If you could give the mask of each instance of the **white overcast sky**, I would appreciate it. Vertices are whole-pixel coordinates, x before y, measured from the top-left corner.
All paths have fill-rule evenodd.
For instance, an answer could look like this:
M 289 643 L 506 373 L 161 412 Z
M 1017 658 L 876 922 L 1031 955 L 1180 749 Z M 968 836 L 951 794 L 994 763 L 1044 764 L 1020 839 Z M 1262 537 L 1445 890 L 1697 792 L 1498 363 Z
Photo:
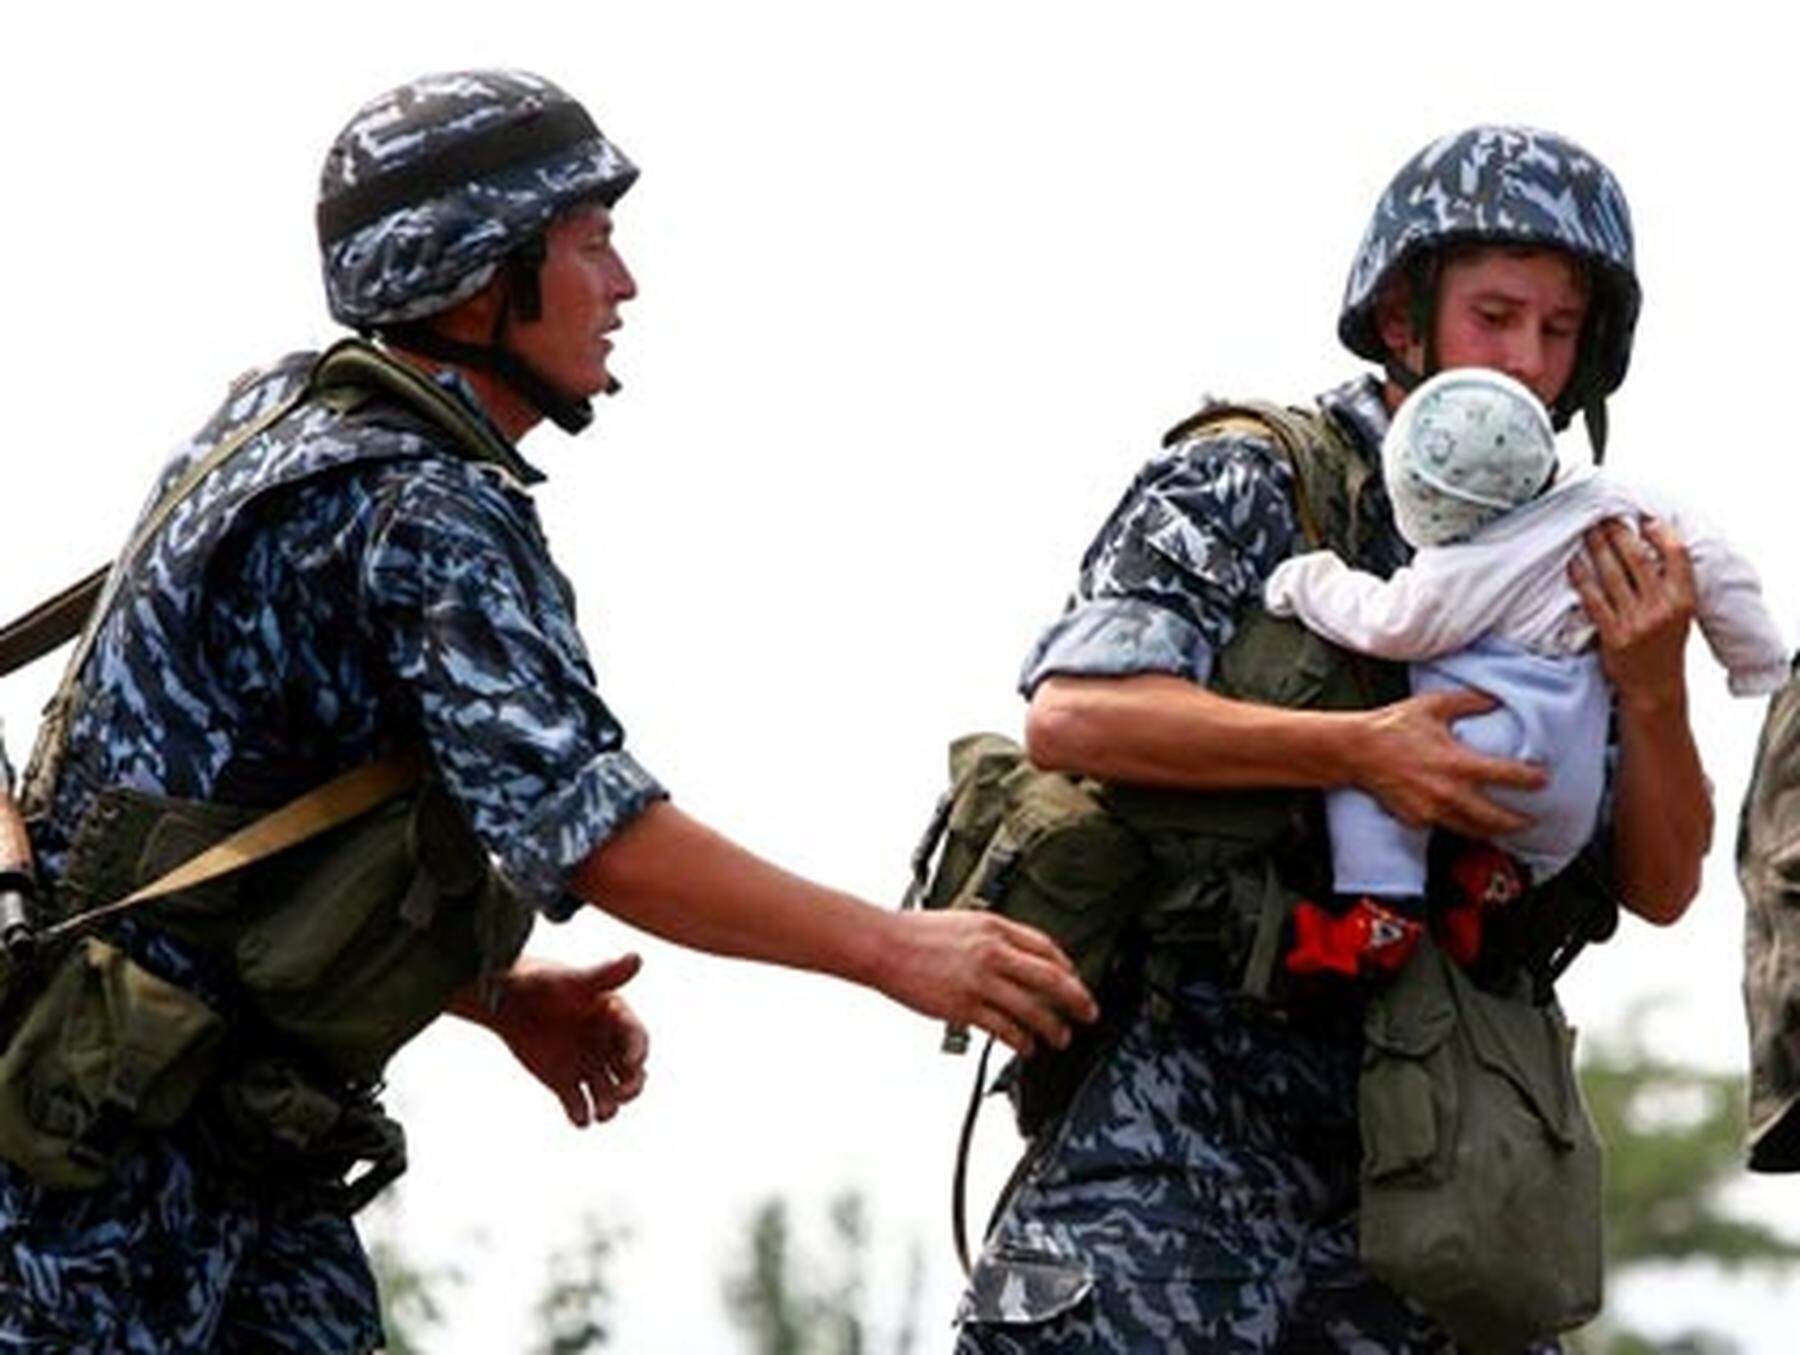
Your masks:
M 1352 251 L 1383 183 L 1427 139 L 1477 120 L 1519 120 L 1565 131 L 1615 168 L 1634 207 L 1647 302 L 1631 379 L 1614 406 L 1614 466 L 1707 512 L 1760 564 L 1779 617 L 1800 621 L 1793 416 L 1796 296 L 1793 48 L 1762 6 L 1638 7 L 1519 4 L 1247 5 L 1009 0 L 349 4 L 30 6 L 3 20 L 6 464 L 0 614 L 11 615 L 113 552 L 159 460 L 244 368 L 333 337 L 318 288 L 310 219 L 318 165 L 331 136 L 363 98 L 423 71 L 490 64 L 538 69 L 576 93 L 645 173 L 618 213 L 620 246 L 641 282 L 615 350 L 625 388 L 580 440 L 535 433 L 525 448 L 551 475 L 539 498 L 609 699 L 638 753 L 686 807 L 783 863 L 887 903 L 899 895 L 913 838 L 941 783 L 944 741 L 972 727 L 1016 731 L 1018 659 L 1062 601 L 1080 551 L 1162 429 L 1208 391 L 1301 399 L 1357 370 L 1334 340 L 1335 311 Z M 536 949 L 576 959 L 637 946 L 649 962 L 632 992 L 655 1037 L 649 1092 L 617 1125 L 579 1136 L 485 1035 L 434 1029 L 393 1070 L 415 1151 L 396 1226 L 419 1257 L 459 1261 L 471 1279 L 434 1351 L 514 1350 L 544 1254 L 590 1208 L 633 1229 L 618 1266 L 623 1350 L 728 1350 L 716 1280 L 756 1199 L 781 1190 L 814 1219 L 826 1193 L 852 1183 L 869 1191 L 890 1311 L 910 1235 L 927 1244 L 924 1349 L 943 1347 L 955 1286 L 944 1215 L 955 1120 L 970 1066 L 938 1056 L 933 1028 L 843 984 L 682 954 L 592 915 L 537 934 Z M 1729 847 L 1760 708 L 1725 698 L 1721 676 L 1695 651 L 1694 714 L 1721 815 L 1702 900 L 1673 934 L 1634 925 L 1576 969 L 1565 1000 L 1582 1025 L 1605 1028 L 1642 996 L 1669 997 L 1652 1030 L 1668 1049 L 1719 1067 L 1741 1067 L 1740 922 Z M 1645 1322 L 1702 1321 L 1782 1350 L 1781 1297 L 1763 1288 L 1657 1284 L 1626 1296 Z M 0 691 L 12 752 L 21 761 L 53 665 Z M 1800 1192 L 1766 1179 L 1745 1189 L 1778 1217 L 1800 1221 Z M 1011 1147 L 998 1109 L 990 1115 L 982 1178 L 996 1186 Z

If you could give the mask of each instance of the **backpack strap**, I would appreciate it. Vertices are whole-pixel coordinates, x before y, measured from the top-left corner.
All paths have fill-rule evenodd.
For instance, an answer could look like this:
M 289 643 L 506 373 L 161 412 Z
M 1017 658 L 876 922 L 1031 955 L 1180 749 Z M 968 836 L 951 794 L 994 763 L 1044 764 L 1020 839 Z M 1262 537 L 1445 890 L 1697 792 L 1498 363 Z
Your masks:
M 36 606 L 0 630 L 0 678 L 29 664 L 78 635 L 105 585 L 110 566 L 101 566 L 82 579 Z
M 365 340 L 353 338 L 340 341 L 318 359 L 309 377 L 309 389 L 347 411 L 375 395 L 387 396 L 454 439 L 463 458 L 497 467 L 519 484 L 529 484 L 538 477 L 509 442 L 425 373 Z
M 1257 400 L 1211 401 L 1169 430 L 1162 441 L 1165 448 L 1212 431 L 1244 433 L 1271 437 L 1293 473 L 1292 499 L 1302 536 L 1311 549 L 1331 549 L 1351 560 L 1361 539 L 1360 497 L 1371 472 L 1368 462 L 1349 447 L 1324 415 L 1314 411 Z
M 57 921 L 44 929 L 9 934 L 3 938 L 8 956 L 19 956 L 45 946 L 84 935 L 103 922 L 135 910 L 155 900 L 237 872 L 343 824 L 414 788 L 426 773 L 422 758 L 404 753 L 353 768 L 260 817 L 120 899 Z

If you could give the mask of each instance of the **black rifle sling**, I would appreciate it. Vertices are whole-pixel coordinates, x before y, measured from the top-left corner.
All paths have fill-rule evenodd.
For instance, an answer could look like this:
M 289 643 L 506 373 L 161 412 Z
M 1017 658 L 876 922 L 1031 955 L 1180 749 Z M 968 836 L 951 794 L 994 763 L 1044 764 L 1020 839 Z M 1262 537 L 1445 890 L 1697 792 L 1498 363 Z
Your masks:
M 101 566 L 83 579 L 36 606 L 0 630 L 0 678 L 28 665 L 77 636 L 104 588 L 109 566 Z

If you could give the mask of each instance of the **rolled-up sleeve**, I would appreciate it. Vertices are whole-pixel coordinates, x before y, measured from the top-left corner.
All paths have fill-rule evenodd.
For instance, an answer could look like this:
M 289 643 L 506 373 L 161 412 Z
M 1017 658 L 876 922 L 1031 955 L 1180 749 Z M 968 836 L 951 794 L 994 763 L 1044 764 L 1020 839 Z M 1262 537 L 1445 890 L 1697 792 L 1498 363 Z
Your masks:
M 1298 533 L 1290 498 L 1291 471 L 1269 442 L 1251 434 L 1229 433 L 1178 444 L 1145 466 L 1085 553 L 1075 591 L 1063 615 L 1044 632 L 1025 661 L 1019 687 L 1028 697 L 1042 679 L 1056 674 L 1117 677 L 1158 671 L 1206 682 L 1215 654 L 1229 641 L 1246 607 L 1258 603 L 1264 579 L 1293 548 Z
M 549 917 L 564 919 L 578 906 L 566 888 L 571 868 L 667 792 L 624 748 L 624 730 L 602 700 L 576 624 L 568 586 L 551 561 L 529 502 L 472 467 L 452 467 L 409 480 L 384 511 L 362 569 L 363 602 L 395 678 L 414 696 L 424 738 L 442 777 L 511 884 Z

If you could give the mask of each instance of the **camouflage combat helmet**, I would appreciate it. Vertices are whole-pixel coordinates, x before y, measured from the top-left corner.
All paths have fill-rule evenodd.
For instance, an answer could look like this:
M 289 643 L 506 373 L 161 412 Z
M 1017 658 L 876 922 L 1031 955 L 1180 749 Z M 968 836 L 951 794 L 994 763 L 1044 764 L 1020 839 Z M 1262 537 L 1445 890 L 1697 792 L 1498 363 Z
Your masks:
M 1576 409 L 1584 412 L 1598 459 L 1605 441 L 1605 397 L 1624 380 L 1642 295 L 1634 268 L 1632 228 L 1624 192 L 1610 171 L 1594 156 L 1557 134 L 1520 127 L 1480 126 L 1434 141 L 1406 163 L 1384 192 L 1356 254 L 1339 318 L 1339 337 L 1353 352 L 1384 365 L 1396 383 L 1409 390 L 1435 366 L 1428 343 L 1426 371 L 1413 373 L 1398 364 L 1381 340 L 1375 314 L 1378 297 L 1390 277 L 1409 276 L 1417 328 L 1429 335 L 1438 261 L 1445 247 L 1468 243 L 1553 248 L 1568 253 L 1588 267 L 1590 301 L 1575 370 L 1550 412 L 1556 428 L 1565 428 Z
M 373 99 L 351 118 L 327 153 L 320 181 L 317 223 L 328 304 L 335 318 L 362 331 L 383 333 L 428 356 L 492 371 L 561 427 L 575 432 L 592 418 L 588 402 L 557 391 L 522 362 L 505 342 L 508 322 L 537 318 L 544 232 L 555 216 L 582 202 L 613 206 L 638 176 L 636 167 L 601 134 L 580 104 L 542 77 L 519 71 L 466 71 L 420 77 Z M 453 306 L 487 286 L 504 268 L 509 289 L 494 337 L 486 346 L 451 342 L 419 322 Z

